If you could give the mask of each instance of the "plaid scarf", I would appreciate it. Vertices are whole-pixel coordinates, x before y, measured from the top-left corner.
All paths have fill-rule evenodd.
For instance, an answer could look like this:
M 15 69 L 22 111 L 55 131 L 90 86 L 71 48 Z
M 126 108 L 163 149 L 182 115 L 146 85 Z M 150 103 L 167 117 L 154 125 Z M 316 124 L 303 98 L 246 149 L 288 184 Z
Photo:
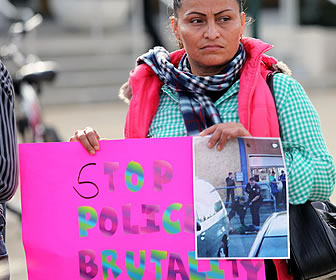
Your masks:
M 222 122 L 221 118 L 217 109 L 210 98 L 205 94 L 209 92 L 226 91 L 236 81 L 245 62 L 246 58 L 246 53 L 244 48 L 241 43 L 236 54 L 229 64 L 224 69 L 221 74 L 212 76 L 196 76 L 192 74 L 186 53 L 182 58 L 177 69 L 171 62 L 168 51 L 161 47 L 156 47 L 137 59 L 137 65 L 145 63 L 150 67 L 163 83 L 167 84 L 171 89 L 179 93 L 180 107 L 184 120 L 188 135 L 190 136 L 197 135 L 206 128 Z

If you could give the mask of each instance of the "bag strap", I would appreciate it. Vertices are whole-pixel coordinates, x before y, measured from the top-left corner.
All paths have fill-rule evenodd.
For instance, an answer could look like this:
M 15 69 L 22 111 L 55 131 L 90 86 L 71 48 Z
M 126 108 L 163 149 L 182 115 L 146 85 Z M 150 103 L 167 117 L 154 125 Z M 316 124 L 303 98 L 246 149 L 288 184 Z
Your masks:
M 274 101 L 275 102 L 274 84 L 273 82 L 275 73 L 276 74 L 281 72 L 278 71 L 275 71 L 273 72 L 269 72 L 266 77 L 266 82 L 272 94 Z M 276 103 L 275 104 L 276 106 Z
M 292 273 L 291 268 L 288 264 L 288 262 L 284 260 L 269 260 L 274 263 L 273 264 L 267 263 L 266 267 L 275 267 L 278 280 L 283 279 L 293 279 L 294 277 Z M 274 75 L 281 72 L 277 71 L 273 71 L 275 72 L 269 72 L 266 77 L 266 82 L 269 88 L 271 93 L 274 100 L 275 108 L 276 106 L 276 102 L 274 90 Z M 279 127 L 280 129 L 280 125 L 279 123 Z M 266 261 L 265 259 L 265 263 L 266 265 Z
M 277 109 L 276 105 L 276 101 L 274 89 L 274 75 L 279 74 L 277 73 L 282 73 L 278 71 L 273 71 L 275 72 L 269 72 L 266 77 L 266 82 L 269 88 L 272 95 L 274 102 L 276 110 Z M 280 124 L 279 119 L 278 117 L 278 121 L 279 128 L 280 130 Z

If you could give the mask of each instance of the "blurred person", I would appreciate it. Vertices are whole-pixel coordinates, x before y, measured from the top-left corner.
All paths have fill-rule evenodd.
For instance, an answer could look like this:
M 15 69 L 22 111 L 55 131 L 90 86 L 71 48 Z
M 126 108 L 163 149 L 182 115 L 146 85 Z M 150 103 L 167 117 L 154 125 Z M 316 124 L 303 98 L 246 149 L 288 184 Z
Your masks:
M 282 184 L 281 199 L 281 201 L 285 204 L 287 203 L 287 199 L 286 184 L 286 175 L 283 169 L 281 172 L 281 174 L 278 179 Z
M 155 15 L 156 9 L 159 4 L 158 0 L 144 0 L 142 1 L 143 5 L 143 18 L 145 26 L 146 32 L 150 35 L 151 43 L 151 47 L 159 46 L 163 46 L 161 38 L 157 31 L 157 26 L 155 23 L 154 17 Z
M 246 227 L 245 223 L 246 207 L 246 202 L 244 196 L 236 196 L 232 202 L 231 209 L 228 215 L 228 216 L 230 222 L 231 220 L 235 215 L 237 213 L 239 217 L 241 225 L 245 227 Z
M 232 172 L 230 172 L 229 171 L 228 176 L 226 179 L 226 184 L 228 188 L 225 190 L 227 190 L 226 199 L 227 204 L 230 200 L 230 196 L 231 198 L 231 202 L 234 202 L 235 196 L 235 180 L 234 180 Z
M 0 14 L 4 15 L 6 18 L 10 19 L 14 19 L 18 20 L 19 18 L 19 14 L 16 7 L 9 1 L 7 0 L 0 0 L 0 5 L 1 9 L 0 10 Z
M 261 189 L 259 185 L 256 182 L 254 177 L 251 177 L 248 184 L 246 186 L 245 191 L 248 195 L 248 199 L 247 204 L 250 208 L 251 213 L 252 217 L 252 224 L 255 229 L 258 230 L 260 229 L 260 217 L 259 210 L 262 204 L 263 199 L 261 195 Z
M 14 111 L 14 92 L 11 78 L 7 70 L 0 60 L 1 101 L 0 99 L 0 203 L 1 201 L 0 208 L 0 280 L 9 279 L 9 275 L 8 256 L 5 244 L 5 202 L 9 200 L 15 193 L 18 183 L 18 165 L 16 131 Z
M 173 0 L 173 15 L 171 19 L 172 28 L 181 49 L 169 54 L 163 47 L 157 47 L 137 59 L 137 67 L 131 72 L 129 80 L 121 89 L 121 95 L 130 100 L 125 127 L 125 138 L 196 136 L 194 135 L 209 136 L 208 147 L 222 150 L 228 140 L 243 136 L 268 137 L 281 137 L 288 173 L 288 180 L 292 183 L 289 187 L 289 202 L 295 204 L 304 203 L 308 200 L 328 199 L 334 188 L 336 175 L 333 160 L 328 151 L 322 134 L 318 115 L 301 85 L 290 76 L 290 71 L 284 64 L 265 54 L 273 46 L 253 38 L 243 37 L 246 19 L 241 0 Z M 98 133 L 90 126 L 85 129 L 76 131 L 69 141 L 79 141 L 92 156 L 100 149 Z M 274 73 L 273 82 L 274 98 L 265 80 L 270 73 Z M 286 264 L 280 260 L 273 260 L 279 271 Z M 271 279 L 277 279 L 274 274 Z
M 276 176 L 274 169 L 269 176 L 269 182 L 271 190 L 272 193 L 275 199 L 276 204 L 276 208 L 278 208 L 280 198 L 278 186 Z
M 259 182 L 260 180 L 260 176 L 257 174 L 256 174 L 252 177 L 254 177 L 256 182 Z

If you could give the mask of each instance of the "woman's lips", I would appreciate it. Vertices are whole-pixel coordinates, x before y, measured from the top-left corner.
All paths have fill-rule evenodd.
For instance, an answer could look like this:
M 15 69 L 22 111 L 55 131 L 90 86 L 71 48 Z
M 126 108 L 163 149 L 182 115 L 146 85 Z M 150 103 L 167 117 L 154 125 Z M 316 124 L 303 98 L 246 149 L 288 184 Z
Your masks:
M 203 50 L 212 51 L 216 51 L 223 48 L 221 45 L 213 44 L 208 44 L 210 45 L 206 45 L 200 48 Z

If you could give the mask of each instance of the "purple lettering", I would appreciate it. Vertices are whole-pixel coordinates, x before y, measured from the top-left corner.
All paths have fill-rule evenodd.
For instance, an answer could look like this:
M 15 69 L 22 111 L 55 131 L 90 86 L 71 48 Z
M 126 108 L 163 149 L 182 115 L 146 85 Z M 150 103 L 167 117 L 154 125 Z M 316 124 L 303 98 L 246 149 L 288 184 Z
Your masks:
M 154 162 L 154 190 L 157 191 L 162 191 L 162 185 L 170 182 L 173 176 L 173 168 L 169 162 L 161 160 L 157 160 L 155 161 Z
M 241 263 L 245 269 L 247 273 L 248 277 L 248 280 L 257 280 L 258 278 L 258 273 L 261 267 L 262 267 L 263 261 L 257 261 L 243 260 L 245 261 L 241 261 Z M 253 264 L 256 263 L 256 265 Z
M 187 274 L 184 266 L 180 256 L 177 254 L 170 254 L 169 261 L 168 271 L 168 275 L 167 280 L 176 280 L 177 278 L 177 274 L 180 274 L 182 280 L 189 280 L 189 278 Z M 178 268 L 175 271 L 175 263 L 176 263 Z
M 155 213 L 159 213 L 159 209 L 161 208 L 157 205 L 149 205 L 143 204 L 142 207 L 142 213 L 147 215 L 147 222 L 145 227 L 141 227 L 141 232 L 142 234 L 146 234 L 160 231 L 160 226 L 155 224 Z
M 123 224 L 124 232 L 127 234 L 139 234 L 139 226 L 137 225 L 131 225 L 131 205 L 130 203 L 122 207 Z
M 115 189 L 114 182 L 114 175 L 113 177 L 114 172 L 118 171 L 119 166 L 119 162 L 105 162 L 104 165 L 104 174 L 109 176 L 109 189 L 112 193 Z
M 112 236 L 116 232 L 118 225 L 118 218 L 116 213 L 113 208 L 108 207 L 104 207 L 100 214 L 99 223 L 99 227 L 102 233 L 107 236 Z M 109 220 L 111 225 L 110 227 L 109 230 L 107 226 Z
M 80 272 L 80 276 L 81 278 L 86 280 L 88 279 L 92 279 L 97 276 L 98 268 L 94 261 L 96 256 L 94 252 L 90 250 L 83 250 L 79 252 L 79 260 Z

